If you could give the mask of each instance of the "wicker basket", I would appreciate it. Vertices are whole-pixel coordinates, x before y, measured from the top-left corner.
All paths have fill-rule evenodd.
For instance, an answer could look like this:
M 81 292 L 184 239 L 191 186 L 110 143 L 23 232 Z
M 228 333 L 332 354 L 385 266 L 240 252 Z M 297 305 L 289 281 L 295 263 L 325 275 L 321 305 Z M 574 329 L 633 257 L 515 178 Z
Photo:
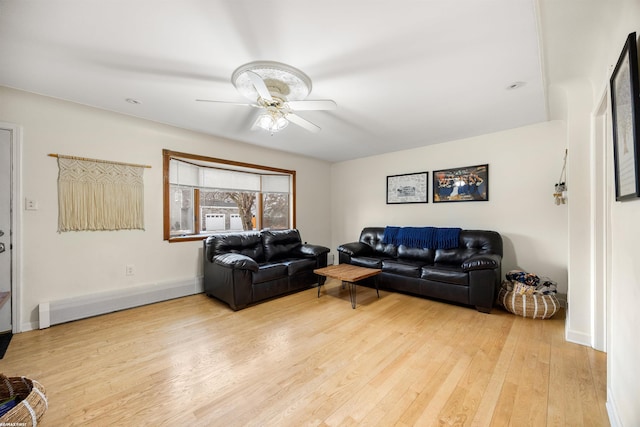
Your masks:
M 522 295 L 518 293 L 501 288 L 499 292 L 498 299 L 499 303 L 508 311 L 516 315 L 528 318 L 539 319 L 547 319 L 553 316 L 559 310 L 560 306 L 559 302 L 556 296 L 552 294 L 546 295 L 532 294 L 534 295 Z
M 0 425 L 36 426 L 46 410 L 48 405 L 44 387 L 36 381 L 23 377 L 6 377 L 0 373 L 0 401 L 4 402 L 14 396 L 17 396 L 19 403 L 0 418 Z

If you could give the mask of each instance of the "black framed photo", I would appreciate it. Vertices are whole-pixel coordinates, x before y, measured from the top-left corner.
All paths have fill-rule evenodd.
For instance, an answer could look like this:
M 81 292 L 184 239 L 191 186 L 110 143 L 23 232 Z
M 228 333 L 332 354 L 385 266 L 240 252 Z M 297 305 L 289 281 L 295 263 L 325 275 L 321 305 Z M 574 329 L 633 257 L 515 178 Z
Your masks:
M 455 168 L 433 171 L 433 186 L 432 195 L 434 203 L 449 202 L 489 201 L 489 176 L 488 174 L 489 164 Z
M 640 184 L 638 176 L 638 166 L 640 162 L 638 143 L 640 136 L 638 128 L 639 124 L 640 110 L 638 64 L 636 33 L 634 32 L 628 36 L 610 80 L 614 153 L 615 181 L 615 193 L 617 202 L 640 197 Z
M 421 172 L 399 175 L 387 176 L 387 195 L 386 204 L 392 204 L 415 203 L 428 203 L 428 172 Z

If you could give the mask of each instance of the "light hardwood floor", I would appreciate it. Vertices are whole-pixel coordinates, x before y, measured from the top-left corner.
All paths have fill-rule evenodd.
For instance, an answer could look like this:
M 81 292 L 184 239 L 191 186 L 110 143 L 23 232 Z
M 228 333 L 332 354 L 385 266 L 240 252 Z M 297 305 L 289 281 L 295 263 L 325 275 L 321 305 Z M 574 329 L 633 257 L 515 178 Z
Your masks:
M 358 287 L 358 308 L 351 309 L 348 291 L 330 279 L 320 297 L 311 289 L 236 312 L 202 294 L 15 335 L 0 366 L 3 374 L 38 379 L 46 388 L 50 406 L 42 420 L 41 426 L 224 426 L 249 425 L 273 426 L 338 425 L 417 426 L 609 426 L 605 407 L 606 355 L 563 340 L 564 320 L 560 313 L 550 320 L 523 319 L 496 308 L 489 316 L 473 309 L 382 291 L 378 300 L 373 289 Z

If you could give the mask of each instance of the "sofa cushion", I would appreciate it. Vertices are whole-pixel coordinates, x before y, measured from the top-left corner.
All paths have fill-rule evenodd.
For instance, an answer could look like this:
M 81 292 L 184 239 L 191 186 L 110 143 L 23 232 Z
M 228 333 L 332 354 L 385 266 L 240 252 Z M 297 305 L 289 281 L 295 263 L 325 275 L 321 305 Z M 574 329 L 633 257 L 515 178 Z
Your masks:
M 395 258 L 397 255 L 397 246 L 393 244 L 387 244 L 383 243 L 383 238 L 384 228 L 374 227 L 369 227 L 362 230 L 359 241 L 371 247 L 374 251 L 376 253 L 387 258 Z
M 445 264 L 455 266 L 461 266 L 464 261 L 481 252 L 477 249 L 465 248 L 467 249 L 459 248 L 457 249 L 437 249 L 435 252 L 434 263 L 439 264 Z
M 500 255 L 502 258 L 503 252 L 503 247 L 501 235 L 494 231 L 472 230 L 464 230 L 460 236 L 460 246 L 472 249 L 476 249 L 478 253 L 486 254 L 490 253 Z
M 469 285 L 468 281 L 469 277 L 468 273 L 459 268 L 449 267 L 451 266 L 436 265 L 431 266 L 422 267 L 421 278 L 433 281 L 461 285 Z
M 288 266 L 287 270 L 289 277 L 301 272 L 313 270 L 316 266 L 316 259 L 295 259 L 293 260 L 286 260 L 281 262 Z
M 409 277 L 413 277 L 418 278 L 421 274 L 421 270 L 424 265 L 424 261 L 414 260 L 410 260 L 404 259 L 402 260 L 383 260 L 382 264 L 382 268 L 383 272 L 395 274 Z
M 267 263 L 259 266 L 258 272 L 253 272 L 253 283 L 260 283 L 273 280 L 287 276 L 287 265 L 283 263 Z
M 414 260 L 418 260 L 423 262 L 423 264 L 433 264 L 434 256 L 434 250 L 425 248 L 413 248 L 403 245 L 398 246 L 398 257 L 404 259 Z
M 291 229 L 289 230 L 268 230 L 262 232 L 262 240 L 266 262 L 290 257 L 293 250 L 302 244 L 298 230 Z
M 211 236 L 206 239 L 206 259 L 211 262 L 214 256 L 229 253 L 234 253 L 247 256 L 258 262 L 264 262 L 264 255 L 262 241 L 260 233 L 254 232 L 247 232 L 245 233 L 219 234 Z

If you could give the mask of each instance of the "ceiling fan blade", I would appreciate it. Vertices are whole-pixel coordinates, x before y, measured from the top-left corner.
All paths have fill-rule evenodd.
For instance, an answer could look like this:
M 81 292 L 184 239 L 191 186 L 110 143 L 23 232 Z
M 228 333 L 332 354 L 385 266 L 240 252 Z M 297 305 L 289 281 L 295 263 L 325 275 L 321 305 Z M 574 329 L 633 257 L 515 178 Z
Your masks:
M 332 110 L 337 108 L 337 104 L 332 100 L 301 100 L 297 101 L 288 101 L 287 103 L 292 110 L 300 111 L 305 110 Z
M 196 99 L 196 101 L 201 102 L 217 103 L 222 104 L 233 105 L 244 106 L 248 106 L 257 108 L 261 108 L 259 105 L 255 104 L 244 103 L 234 102 L 220 101 L 214 100 L 200 99 Z
M 261 98 L 267 101 L 274 101 L 264 81 L 259 75 L 254 72 L 250 71 L 246 71 L 246 73 Z
M 260 120 L 260 117 L 256 117 L 250 129 L 253 131 L 262 130 L 263 130 L 258 124 Z
M 285 116 L 286 119 L 295 124 L 313 133 L 318 133 L 321 129 L 320 127 L 305 119 L 293 113 L 290 113 Z

